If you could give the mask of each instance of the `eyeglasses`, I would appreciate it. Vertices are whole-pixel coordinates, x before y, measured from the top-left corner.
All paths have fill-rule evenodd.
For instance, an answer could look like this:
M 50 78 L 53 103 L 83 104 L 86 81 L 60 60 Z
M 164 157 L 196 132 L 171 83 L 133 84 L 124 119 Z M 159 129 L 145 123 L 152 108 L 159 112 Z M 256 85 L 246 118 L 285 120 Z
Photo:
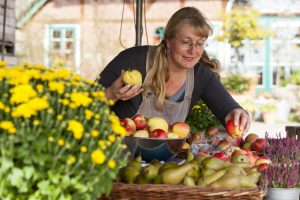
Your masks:
M 198 42 L 194 43 L 190 41 L 178 40 L 179 44 L 182 48 L 186 50 L 191 49 L 194 45 L 195 49 L 200 50 L 201 50 L 208 46 L 207 42 Z

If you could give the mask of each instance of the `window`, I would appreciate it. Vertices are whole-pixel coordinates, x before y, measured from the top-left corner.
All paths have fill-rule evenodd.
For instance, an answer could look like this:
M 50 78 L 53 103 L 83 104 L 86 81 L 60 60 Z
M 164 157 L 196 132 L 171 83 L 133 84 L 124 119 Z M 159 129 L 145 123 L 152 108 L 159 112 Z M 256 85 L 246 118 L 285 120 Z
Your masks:
M 46 33 L 46 65 L 51 66 L 63 63 L 63 66 L 68 68 L 74 71 L 79 72 L 80 53 L 79 44 L 79 25 L 71 25 L 57 24 L 55 25 L 49 25 L 45 28 L 47 29 Z

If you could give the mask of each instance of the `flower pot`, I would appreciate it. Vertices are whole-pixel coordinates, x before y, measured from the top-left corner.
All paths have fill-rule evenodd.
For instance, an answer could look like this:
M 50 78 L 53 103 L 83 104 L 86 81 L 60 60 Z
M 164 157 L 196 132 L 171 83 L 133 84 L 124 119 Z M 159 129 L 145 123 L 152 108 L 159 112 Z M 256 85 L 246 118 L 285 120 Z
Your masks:
M 300 188 L 268 188 L 266 198 L 265 196 L 264 200 L 299 200 L 299 198 Z

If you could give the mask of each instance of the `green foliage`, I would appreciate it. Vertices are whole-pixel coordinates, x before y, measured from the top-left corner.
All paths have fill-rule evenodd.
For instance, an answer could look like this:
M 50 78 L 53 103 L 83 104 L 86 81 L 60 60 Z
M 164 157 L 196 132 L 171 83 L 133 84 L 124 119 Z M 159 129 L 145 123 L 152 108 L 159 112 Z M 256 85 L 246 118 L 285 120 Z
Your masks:
M 224 87 L 230 92 L 236 94 L 241 94 L 249 90 L 251 85 L 251 78 L 248 78 L 243 76 L 239 74 L 230 74 L 230 75 L 226 77 L 221 79 L 221 81 Z
M 259 107 L 262 113 L 263 112 L 269 112 L 276 111 L 278 109 L 277 105 L 270 103 L 266 103 L 264 104 Z
M 119 120 L 115 114 L 111 112 L 109 106 L 114 103 L 106 98 L 103 87 L 94 81 L 86 80 L 64 68 L 47 68 L 43 66 L 25 64 L 24 66 L 6 67 L 4 62 L 0 62 L 0 184 L 0 198 L 7 200 L 55 200 L 66 199 L 85 200 L 96 199 L 103 194 L 107 194 L 111 191 L 112 183 L 116 178 L 119 167 L 125 165 L 127 161 L 121 153 L 124 146 L 121 144 L 126 131 L 120 124 Z
M 291 84 L 300 85 L 300 69 L 299 69 L 295 71 L 294 71 L 287 80 L 281 82 L 281 85 L 284 86 L 288 84 Z
M 252 8 L 248 6 L 235 6 L 230 12 L 226 13 L 223 18 L 223 22 L 220 34 L 216 36 L 216 39 L 220 41 L 225 41 L 232 45 L 232 46 L 237 48 L 243 46 L 242 41 L 247 39 L 250 40 L 260 40 L 264 38 L 269 36 L 269 34 L 261 28 L 257 18 L 261 15 Z
M 199 100 L 187 117 L 185 122 L 189 124 L 191 128 L 191 132 L 193 133 L 199 131 L 203 131 L 207 129 L 208 127 L 213 126 L 213 127 L 218 126 L 221 124 L 217 118 L 215 117 L 211 111 L 203 101 L 204 100 Z

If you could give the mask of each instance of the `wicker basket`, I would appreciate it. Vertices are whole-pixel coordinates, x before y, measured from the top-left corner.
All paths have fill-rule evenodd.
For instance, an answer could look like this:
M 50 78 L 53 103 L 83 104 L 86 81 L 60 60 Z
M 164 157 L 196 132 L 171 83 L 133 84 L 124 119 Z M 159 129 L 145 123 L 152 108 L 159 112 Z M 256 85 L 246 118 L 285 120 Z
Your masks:
M 109 197 L 107 198 L 102 197 L 101 200 L 169 200 L 173 200 L 177 199 L 180 200 L 184 199 L 191 200 L 250 200 L 262 200 L 265 193 L 264 191 L 258 188 L 252 189 L 220 189 L 197 187 L 193 187 L 181 185 L 166 185 L 158 184 L 160 185 L 152 184 L 133 184 L 115 183 L 112 191 Z

